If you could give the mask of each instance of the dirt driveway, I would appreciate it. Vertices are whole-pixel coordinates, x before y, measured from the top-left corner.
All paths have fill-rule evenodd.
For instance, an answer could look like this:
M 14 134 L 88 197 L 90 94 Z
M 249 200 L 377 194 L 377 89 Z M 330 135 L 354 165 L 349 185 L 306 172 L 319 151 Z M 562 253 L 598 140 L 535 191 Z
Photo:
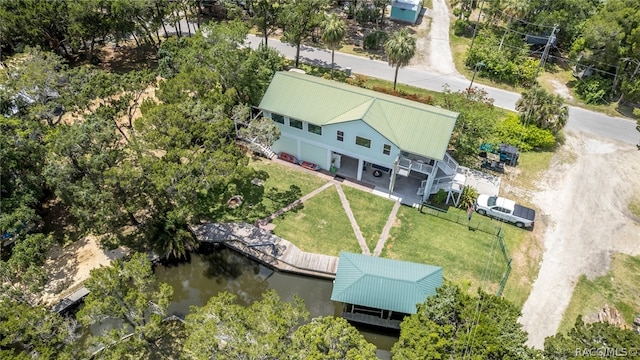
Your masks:
M 640 195 L 640 164 L 638 151 L 635 146 L 584 133 L 568 132 L 566 142 L 554 157 L 550 168 L 539 185 L 540 191 L 534 193 L 531 200 L 542 210 L 537 220 L 544 222 L 544 253 L 540 270 L 530 295 L 523 308 L 520 321 L 529 335 L 529 345 L 542 349 L 545 337 L 556 333 L 580 275 L 584 274 L 590 279 L 605 274 L 609 268 L 612 254 L 618 252 L 634 255 L 640 254 L 640 228 L 636 219 L 627 208 L 630 197 Z

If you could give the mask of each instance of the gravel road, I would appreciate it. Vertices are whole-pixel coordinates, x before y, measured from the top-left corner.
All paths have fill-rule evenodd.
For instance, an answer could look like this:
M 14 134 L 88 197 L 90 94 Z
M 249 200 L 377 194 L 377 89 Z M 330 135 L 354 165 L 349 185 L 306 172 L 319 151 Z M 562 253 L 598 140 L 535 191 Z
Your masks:
M 618 252 L 634 255 L 640 254 L 639 228 L 634 217 L 627 208 L 630 197 L 640 194 L 640 166 L 638 151 L 635 146 L 583 132 L 567 131 L 565 144 L 556 153 L 550 167 L 539 186 L 540 191 L 534 192 L 532 200 L 540 209 L 537 222 L 543 222 L 546 230 L 543 237 L 544 252 L 540 270 L 529 297 L 524 305 L 520 321 L 529 335 L 528 344 L 537 348 L 543 348 L 545 337 L 555 335 L 580 275 L 584 274 L 590 279 L 605 274 L 609 268 L 612 254 Z

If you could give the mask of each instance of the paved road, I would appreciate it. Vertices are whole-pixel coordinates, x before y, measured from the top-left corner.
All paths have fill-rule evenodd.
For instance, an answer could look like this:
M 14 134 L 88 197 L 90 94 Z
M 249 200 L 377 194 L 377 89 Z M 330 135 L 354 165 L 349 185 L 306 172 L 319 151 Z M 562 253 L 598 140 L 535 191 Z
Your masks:
M 593 133 L 612 139 L 637 145 L 640 135 L 635 129 L 635 122 L 626 119 L 610 116 L 576 107 L 570 107 L 567 130 L 582 131 Z M 400 69 L 397 82 L 431 90 L 440 91 L 446 83 L 454 91 L 463 90 L 469 86 L 469 80 L 461 79 L 452 74 L 439 74 L 409 67 Z M 336 69 L 343 69 L 350 68 L 356 73 L 393 81 L 394 70 L 385 62 L 358 56 L 335 52 Z M 304 46 L 301 49 L 301 61 L 310 64 L 329 67 L 331 60 L 331 51 Z M 489 96 L 495 99 L 494 105 L 507 109 L 513 110 L 520 94 L 477 84 L 488 92 Z M 293 58 L 295 54 L 295 48 L 270 38 L 268 43 L 270 47 L 274 48 L 288 58 Z M 250 34 L 246 43 L 253 48 L 257 47 L 263 39 Z

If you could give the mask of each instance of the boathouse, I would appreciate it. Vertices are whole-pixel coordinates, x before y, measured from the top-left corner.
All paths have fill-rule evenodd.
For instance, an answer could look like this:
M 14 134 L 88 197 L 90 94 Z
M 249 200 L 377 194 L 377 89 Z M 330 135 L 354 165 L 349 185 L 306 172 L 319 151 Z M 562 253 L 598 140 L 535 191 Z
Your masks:
M 441 267 L 345 252 L 341 252 L 332 291 L 331 300 L 344 303 L 342 317 L 350 321 L 386 328 L 399 329 L 400 322 L 406 315 L 417 313 L 416 305 L 425 301 L 427 297 L 435 295 L 436 289 L 442 285 L 443 280 Z

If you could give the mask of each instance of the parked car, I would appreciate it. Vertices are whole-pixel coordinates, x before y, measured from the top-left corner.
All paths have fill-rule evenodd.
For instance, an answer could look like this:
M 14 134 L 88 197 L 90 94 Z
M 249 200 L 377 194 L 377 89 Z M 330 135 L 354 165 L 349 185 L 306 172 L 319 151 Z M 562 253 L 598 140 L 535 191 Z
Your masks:
M 481 194 L 478 197 L 475 203 L 475 211 L 481 215 L 485 215 L 494 218 L 511 223 L 520 228 L 527 228 L 532 229 L 535 221 L 535 210 L 519 205 L 512 200 L 496 196 Z

